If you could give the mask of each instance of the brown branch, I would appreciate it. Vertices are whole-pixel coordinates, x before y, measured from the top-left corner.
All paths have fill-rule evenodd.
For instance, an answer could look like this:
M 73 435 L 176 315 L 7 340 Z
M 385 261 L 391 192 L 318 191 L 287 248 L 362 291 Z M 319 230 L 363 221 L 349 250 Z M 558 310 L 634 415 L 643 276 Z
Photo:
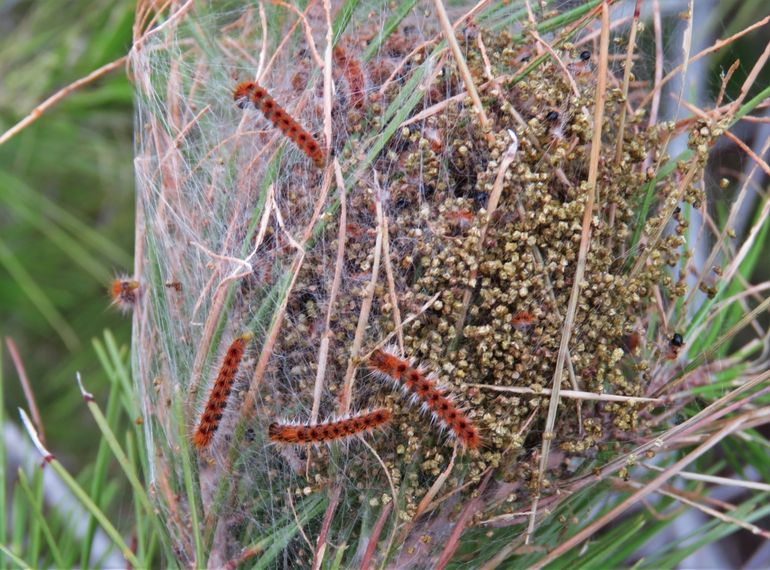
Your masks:
M 23 119 L 0 136 L 0 145 L 5 143 L 37 120 L 47 111 L 73 92 L 93 81 L 121 66 L 127 61 L 127 56 L 123 56 L 95 70 L 86 76 L 77 80 L 58 91 L 36 107 Z
M 491 479 L 492 469 L 490 468 L 476 491 L 477 495 L 476 497 L 467 502 L 463 510 L 453 528 L 446 545 L 435 567 L 438 570 L 443 570 L 451 560 L 459 545 L 460 538 L 471 517 L 477 512 L 482 505 L 482 501 L 481 497 Z
M 324 515 L 321 529 L 317 539 L 312 568 L 315 570 L 319 569 L 323 560 L 327 542 L 326 541 L 333 517 L 341 495 L 342 488 L 342 484 L 338 483 L 331 492 L 330 502 Z
M 375 553 L 377 544 L 385 524 L 389 516 L 393 506 L 393 502 L 389 502 L 383 509 L 374 526 L 370 535 L 364 555 L 360 566 L 360 570 L 368 570 L 372 567 L 371 563 Z
M 13 339 L 8 335 L 5 340 L 19 378 L 20 383 L 39 437 L 45 446 L 46 439 L 44 432 L 42 419 L 39 411 L 31 384 L 28 379 L 24 365 Z

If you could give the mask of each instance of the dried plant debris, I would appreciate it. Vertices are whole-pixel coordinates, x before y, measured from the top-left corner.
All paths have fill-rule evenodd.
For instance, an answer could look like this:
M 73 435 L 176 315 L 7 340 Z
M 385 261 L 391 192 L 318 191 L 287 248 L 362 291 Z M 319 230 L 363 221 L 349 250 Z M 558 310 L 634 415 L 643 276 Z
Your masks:
M 388 222 L 389 254 L 401 314 L 417 312 L 426 301 L 439 295 L 427 310 L 403 329 L 404 355 L 430 371 L 478 424 L 483 444 L 477 452 L 467 454 L 471 475 L 479 476 L 488 466 L 503 464 L 526 452 L 527 435 L 542 426 L 549 398 L 506 394 L 475 385 L 527 387 L 539 392 L 551 384 L 580 241 L 592 128 L 591 121 L 595 77 L 584 72 L 577 76 L 578 94 L 557 64 L 548 62 L 514 85 L 503 80 L 482 98 L 491 124 L 482 130 L 470 101 L 460 98 L 401 129 L 348 194 L 345 276 L 333 317 L 334 348 L 327 369 L 328 406 L 334 407 L 333 396 L 340 394 L 349 355 L 347 351 L 373 264 L 379 230 L 374 203 L 380 200 Z M 639 252 L 628 250 L 641 189 L 650 181 L 644 160 L 659 160 L 660 127 L 642 128 L 635 117 L 629 120 L 621 163 L 613 155 L 621 96 L 609 98 L 603 136 L 607 143 L 599 175 L 601 206 L 596 210 L 590 251 L 570 352 L 570 378 L 564 378 L 563 387 L 626 396 L 643 396 L 646 387 L 639 360 L 623 344 L 647 310 L 656 286 L 675 297 L 685 292 L 683 284 L 674 280 L 667 269 L 680 261 L 684 240 L 674 231 L 644 251 L 652 261 L 636 274 L 630 274 L 626 262 Z M 299 278 L 289 313 L 296 321 L 279 342 L 285 376 L 305 378 L 274 390 L 288 403 L 304 397 L 306 407 L 312 402 L 315 371 L 307 352 L 321 344 L 329 270 L 335 265 L 337 226 L 329 222 L 324 235 L 325 247 L 314 249 Z M 578 407 L 574 401 L 565 401 L 555 439 L 566 452 L 596 451 L 605 431 L 640 431 L 640 405 L 634 401 Z M 399 402 L 392 441 L 377 442 L 382 452 L 403 447 L 405 455 L 443 453 L 446 461 L 432 465 L 434 475 L 445 468 L 452 442 Z M 368 335 L 371 346 L 395 331 L 392 299 L 382 270 L 376 285 Z M 511 38 L 502 34 L 485 38 L 495 76 L 502 76 L 521 59 L 521 52 L 510 50 Z M 463 89 L 449 60 L 426 91 L 453 94 Z M 355 382 L 363 405 L 382 392 L 362 367 Z M 501 176 L 501 160 L 512 144 L 511 131 L 519 141 L 515 159 Z M 483 62 L 471 52 L 468 60 L 476 82 L 484 83 Z M 491 218 L 486 211 L 497 179 L 502 181 L 501 197 Z M 584 62 L 585 55 L 567 48 L 560 54 L 565 61 Z M 663 198 L 678 191 L 676 177 L 660 189 Z M 703 199 L 694 186 L 682 198 L 691 203 Z M 432 106 L 428 97 L 414 115 Z

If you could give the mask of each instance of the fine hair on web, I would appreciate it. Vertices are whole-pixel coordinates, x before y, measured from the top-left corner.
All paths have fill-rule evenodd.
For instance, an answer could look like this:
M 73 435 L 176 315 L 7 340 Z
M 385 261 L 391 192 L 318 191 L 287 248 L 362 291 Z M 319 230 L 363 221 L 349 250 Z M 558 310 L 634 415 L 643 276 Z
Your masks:
M 496 4 L 458 23 L 455 38 L 481 96 L 484 119 L 476 109 L 436 17 L 425 5 L 399 21 L 384 3 L 360 4 L 352 14 L 336 3 L 327 15 L 321 2 L 302 9 L 282 3 L 187 3 L 141 38 L 130 60 L 137 88 L 136 163 L 138 198 L 137 278 L 142 288 L 135 316 L 133 359 L 145 412 L 153 490 L 183 564 L 194 564 L 198 532 L 214 566 L 234 565 L 260 553 L 253 546 L 268 535 L 275 562 L 311 566 L 320 536 L 342 549 L 346 563 L 372 562 L 428 567 L 438 559 L 455 523 L 454 517 L 479 489 L 482 519 L 524 510 L 541 485 L 538 463 L 563 325 L 578 260 L 589 167 L 597 67 L 596 43 L 585 30 L 557 31 L 546 38 L 558 60 L 535 61 L 550 52 L 531 40 L 522 41 L 508 7 Z M 584 458 L 595 458 L 600 445 L 655 432 L 649 386 L 674 376 L 678 352 L 668 359 L 674 327 L 646 329 L 655 288 L 661 287 L 668 303 L 687 293 L 680 270 L 684 240 L 675 229 L 657 232 L 671 205 L 703 202 L 702 189 L 690 182 L 678 198 L 680 178 L 662 179 L 645 229 L 643 254 L 656 262 L 635 267 L 641 242 L 631 243 L 636 221 L 634 205 L 671 127 L 647 126 L 646 118 L 626 114 L 623 135 L 617 131 L 624 96 L 614 91 L 607 96 L 599 181 L 602 190 L 561 389 L 627 397 L 620 401 L 562 400 L 553 433 L 552 453 L 562 460 L 547 475 L 552 480 L 574 476 Z M 451 400 L 453 420 L 377 376 L 370 359 L 381 349 L 422 371 L 431 383 L 425 390 Z M 276 445 L 269 437 L 270 424 L 310 426 L 381 408 L 389 413 L 342 441 L 323 433 L 307 445 Z M 206 404 L 230 345 L 248 334 L 232 385 L 215 405 Z M 197 449 L 191 444 L 205 408 L 220 416 L 213 436 Z M 612 48 L 608 75 L 621 78 L 624 44 Z M 474 437 L 452 437 L 454 414 L 473 428 Z M 648 356 L 656 360 L 655 377 L 639 371 Z M 615 139 L 624 137 L 622 161 L 614 163 Z M 289 118 L 264 107 L 264 100 L 274 101 Z M 191 509 L 196 510 L 199 529 L 189 529 Z M 386 39 L 381 32 L 391 20 L 395 27 Z M 330 23 L 335 46 L 326 46 Z M 471 7 L 450 13 L 455 21 Z M 306 133 L 321 149 L 309 149 Z

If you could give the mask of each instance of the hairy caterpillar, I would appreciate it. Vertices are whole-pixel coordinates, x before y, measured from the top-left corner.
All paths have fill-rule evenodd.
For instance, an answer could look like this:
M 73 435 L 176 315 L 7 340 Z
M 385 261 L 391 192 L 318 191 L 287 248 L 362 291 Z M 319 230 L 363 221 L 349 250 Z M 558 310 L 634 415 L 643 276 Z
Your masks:
M 250 332 L 246 332 L 232 342 L 226 353 L 196 430 L 193 436 L 193 443 L 200 450 L 205 449 L 211 442 L 218 428 L 242 358 L 247 344 L 254 335 Z
M 535 322 L 536 318 L 532 313 L 525 311 L 520 311 L 510 316 L 510 321 L 514 328 L 521 329 L 525 329 L 531 325 Z
M 272 423 L 268 429 L 268 436 L 274 443 L 289 444 L 300 444 L 309 443 L 313 444 L 326 443 L 351 437 L 361 433 L 375 429 L 389 422 L 391 418 L 391 413 L 386 407 L 346 418 L 319 424 L 299 425 Z
M 370 368 L 391 380 L 423 403 L 423 408 L 430 411 L 435 419 L 451 431 L 464 446 L 471 449 L 476 448 L 480 445 L 481 441 L 475 426 L 455 404 L 447 397 L 442 389 L 437 387 L 435 381 L 427 377 L 425 373 L 411 365 L 408 361 L 379 349 L 373 352 L 367 364 Z
M 124 277 L 120 277 L 112 281 L 110 288 L 110 294 L 112 298 L 112 305 L 116 306 L 124 313 L 133 309 L 138 297 L 140 285 L 138 281 Z
M 351 105 L 356 108 L 360 108 L 363 106 L 365 93 L 365 81 L 363 73 L 359 64 L 355 58 L 351 58 L 341 46 L 337 45 L 333 50 L 334 62 L 341 68 L 349 86 Z
M 295 120 L 275 101 L 265 89 L 255 82 L 246 81 L 237 85 L 233 93 L 233 98 L 237 105 L 243 110 L 249 101 L 286 136 L 296 144 L 298 148 L 312 160 L 317 167 L 322 168 L 325 163 L 324 153 L 319 143 Z

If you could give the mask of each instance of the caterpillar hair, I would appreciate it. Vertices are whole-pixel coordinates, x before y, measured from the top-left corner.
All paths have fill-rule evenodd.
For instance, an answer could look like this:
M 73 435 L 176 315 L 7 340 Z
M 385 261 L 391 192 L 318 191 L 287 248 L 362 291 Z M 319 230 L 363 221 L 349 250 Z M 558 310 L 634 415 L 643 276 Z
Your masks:
M 380 408 L 373 411 L 354 415 L 348 418 L 323 423 L 302 425 L 272 423 L 268 429 L 268 436 L 273 442 L 281 444 L 312 444 L 329 443 L 333 441 L 345 439 L 378 428 L 390 421 L 391 417 L 391 411 L 385 408 Z
M 368 367 L 379 373 L 395 383 L 415 398 L 422 401 L 424 409 L 429 410 L 437 421 L 446 428 L 467 448 L 471 449 L 479 447 L 481 440 L 475 426 L 457 406 L 449 399 L 441 388 L 437 387 L 436 382 L 419 369 L 411 365 L 408 361 L 380 349 L 373 352 L 368 362 Z
M 348 84 L 350 95 L 350 101 L 352 106 L 359 109 L 363 106 L 365 93 L 365 79 L 359 63 L 356 59 L 349 56 L 342 46 L 336 45 L 333 52 L 335 64 L 341 68 L 344 76 Z
M 318 168 L 322 168 L 325 163 L 324 153 L 320 145 L 307 130 L 306 130 L 285 110 L 273 99 L 266 89 L 255 82 L 247 81 L 237 85 L 233 92 L 233 98 L 239 108 L 244 109 L 249 102 L 269 120 L 305 154 L 311 159 Z
M 193 444 L 200 450 L 204 450 L 211 442 L 218 428 L 240 364 L 247 344 L 253 336 L 251 332 L 246 332 L 232 342 L 226 353 L 196 430 L 193 436 Z
M 115 306 L 124 313 L 132 310 L 135 305 L 138 298 L 140 285 L 138 281 L 124 277 L 120 277 L 113 280 L 110 287 L 110 293 L 112 300 L 112 305 Z

